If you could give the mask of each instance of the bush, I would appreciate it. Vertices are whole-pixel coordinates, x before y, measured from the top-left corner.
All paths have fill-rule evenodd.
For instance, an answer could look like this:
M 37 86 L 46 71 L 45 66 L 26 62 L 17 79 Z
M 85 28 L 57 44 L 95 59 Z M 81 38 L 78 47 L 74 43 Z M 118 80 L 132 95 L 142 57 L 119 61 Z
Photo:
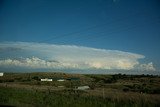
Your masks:
M 0 79 L 0 83 L 3 83 L 5 81 L 1 80 Z
M 128 92 L 129 90 L 129 88 L 124 88 L 123 90 L 124 92 Z
M 35 76 L 31 79 L 37 80 L 37 81 L 41 79 L 37 76 Z

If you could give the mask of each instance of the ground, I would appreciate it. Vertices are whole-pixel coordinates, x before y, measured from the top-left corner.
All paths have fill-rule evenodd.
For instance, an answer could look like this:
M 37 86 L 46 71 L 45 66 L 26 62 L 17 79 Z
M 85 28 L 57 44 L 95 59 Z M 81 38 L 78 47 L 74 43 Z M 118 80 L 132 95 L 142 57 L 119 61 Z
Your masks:
M 120 107 L 118 106 L 125 107 L 123 106 L 130 107 L 156 107 L 160 106 L 160 77 L 151 75 L 132 75 L 118 74 L 112 75 L 90 74 L 77 74 L 55 73 L 44 73 L 4 73 L 4 76 L 0 77 L 0 105 L 5 105 L 16 106 L 21 107 L 22 105 L 28 107 L 39 107 L 46 106 L 51 107 L 53 106 L 68 107 L 72 106 L 77 107 L 90 107 L 88 106 L 97 107 L 101 106 L 104 107 L 112 106 L 110 107 Z M 91 88 L 87 90 L 78 90 L 77 87 L 79 86 L 88 86 Z M 39 80 L 42 78 L 52 78 L 54 81 L 43 82 Z M 66 81 L 60 82 L 56 80 L 60 78 L 66 79 L 64 80 Z

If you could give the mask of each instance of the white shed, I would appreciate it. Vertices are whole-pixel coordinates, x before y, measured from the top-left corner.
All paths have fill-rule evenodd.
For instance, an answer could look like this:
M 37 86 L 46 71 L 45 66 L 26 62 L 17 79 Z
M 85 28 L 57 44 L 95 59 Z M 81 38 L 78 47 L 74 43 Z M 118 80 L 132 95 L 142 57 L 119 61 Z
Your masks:
M 52 81 L 52 79 L 44 78 L 46 79 L 41 79 L 41 81 Z
M 66 80 L 63 79 L 59 79 L 56 81 L 62 82 Z
M 3 76 L 4 74 L 5 73 L 0 73 L 0 76 Z
M 81 90 L 86 90 L 91 88 L 88 86 L 80 86 L 76 89 Z

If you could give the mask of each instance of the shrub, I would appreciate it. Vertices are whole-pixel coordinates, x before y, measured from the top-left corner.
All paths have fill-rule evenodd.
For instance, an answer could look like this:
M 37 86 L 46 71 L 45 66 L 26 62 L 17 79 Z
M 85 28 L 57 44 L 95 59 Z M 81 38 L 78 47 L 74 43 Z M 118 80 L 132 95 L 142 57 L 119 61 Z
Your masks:
M 129 88 L 124 88 L 123 90 L 124 92 L 128 92 L 129 90 Z
M 32 77 L 32 79 L 37 80 L 37 81 L 41 79 L 37 76 L 33 76 L 35 77 Z

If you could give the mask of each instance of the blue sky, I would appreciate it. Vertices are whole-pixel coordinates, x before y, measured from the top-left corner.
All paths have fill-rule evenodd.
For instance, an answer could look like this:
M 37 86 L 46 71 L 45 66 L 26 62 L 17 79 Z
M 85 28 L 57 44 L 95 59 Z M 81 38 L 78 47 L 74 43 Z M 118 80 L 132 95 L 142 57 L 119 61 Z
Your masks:
M 145 58 L 136 59 L 139 63 L 143 63 L 147 64 L 151 62 L 153 63 L 155 68 L 158 70 L 160 69 L 159 63 L 160 64 L 160 25 L 160 0 L 0 0 L 0 36 L 1 48 L 5 48 L 1 45 L 3 45 L 7 42 L 11 42 L 44 43 L 51 44 L 72 46 L 73 45 L 77 46 L 90 47 L 98 49 L 113 50 L 118 50 L 120 51 L 134 53 L 145 56 Z M 9 58 L 15 56 L 10 53 L 10 57 L 6 55 L 1 51 L 1 59 Z M 41 56 L 38 54 L 33 54 L 35 56 Z M 18 44 L 20 43 L 9 43 L 11 44 Z M 19 57 L 24 55 L 20 55 Z

